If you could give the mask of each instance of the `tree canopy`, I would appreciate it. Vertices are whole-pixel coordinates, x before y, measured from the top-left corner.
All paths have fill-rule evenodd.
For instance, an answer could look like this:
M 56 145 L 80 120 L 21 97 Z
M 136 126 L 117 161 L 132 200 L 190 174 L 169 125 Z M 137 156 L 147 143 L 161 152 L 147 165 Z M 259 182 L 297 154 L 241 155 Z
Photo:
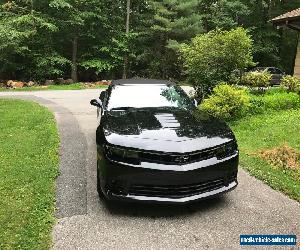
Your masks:
M 283 1 L 279 0 L 164 0 L 42 0 L 2 0 L 0 4 L 0 79 L 36 80 L 40 81 L 62 77 L 71 78 L 75 81 L 88 81 L 103 79 L 121 78 L 124 72 L 124 60 L 126 59 L 126 73 L 128 77 L 134 76 L 183 80 L 187 77 L 182 64 L 188 63 L 180 58 L 180 49 L 182 44 L 190 44 L 193 38 L 199 35 L 218 30 L 226 31 L 240 27 L 246 28 L 253 41 L 253 60 L 260 66 L 275 66 L 279 67 L 288 73 L 292 73 L 298 35 L 296 31 L 285 29 L 278 30 L 268 21 L 273 17 L 300 6 L 300 0 Z M 127 12 L 129 14 L 128 32 L 126 32 Z M 128 2 L 130 9 L 127 11 Z

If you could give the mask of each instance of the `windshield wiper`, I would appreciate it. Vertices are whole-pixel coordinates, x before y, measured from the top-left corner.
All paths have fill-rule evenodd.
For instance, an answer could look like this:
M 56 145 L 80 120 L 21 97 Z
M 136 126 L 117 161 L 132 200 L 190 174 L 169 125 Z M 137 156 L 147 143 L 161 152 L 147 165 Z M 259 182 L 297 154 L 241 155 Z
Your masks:
M 173 106 L 162 106 L 158 107 L 154 107 L 154 109 L 163 110 L 174 110 L 181 109 L 181 108 Z

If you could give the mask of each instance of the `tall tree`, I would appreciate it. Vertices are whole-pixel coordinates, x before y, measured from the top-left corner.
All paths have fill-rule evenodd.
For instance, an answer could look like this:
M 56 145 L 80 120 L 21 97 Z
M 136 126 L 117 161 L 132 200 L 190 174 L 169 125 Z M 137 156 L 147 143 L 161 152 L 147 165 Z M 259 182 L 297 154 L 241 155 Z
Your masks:
M 130 28 L 130 10 L 131 12 L 130 5 L 130 0 L 127 0 L 126 9 L 126 36 L 129 36 Z M 123 75 L 123 79 L 126 79 L 127 77 L 127 70 L 128 60 L 128 56 L 126 52 L 124 59 Z
M 91 33 L 93 27 L 88 27 L 87 23 L 95 25 L 99 22 L 103 21 L 102 16 L 102 9 L 101 2 L 93 0 L 89 1 L 81 0 L 52 0 L 49 5 L 53 10 L 53 14 L 60 29 L 60 30 L 64 35 L 64 41 L 70 42 L 71 52 L 71 77 L 75 83 L 78 81 L 78 50 L 80 46 L 80 42 L 87 37 L 93 38 L 93 34 L 89 34 Z M 89 21 L 93 20 L 93 22 Z
M 187 42 L 198 34 L 209 31 L 218 27 L 228 29 L 238 26 L 241 18 L 249 13 L 247 8 L 244 4 L 237 0 L 153 0 L 148 2 L 153 12 L 152 20 L 149 28 L 144 34 L 143 39 L 144 49 L 137 58 L 136 62 L 139 66 L 143 66 L 142 70 L 137 70 L 143 76 L 162 78 L 173 78 L 178 79 L 182 78 L 182 67 L 177 53 L 180 43 Z
M 158 78 L 179 78 L 181 74 L 180 66 L 176 52 L 179 42 L 187 41 L 198 33 L 202 31 L 202 27 L 200 17 L 195 7 L 197 5 L 197 1 L 161 0 L 154 0 L 149 1 L 148 12 L 150 15 L 148 24 L 148 29 L 143 33 L 139 39 L 145 45 L 143 49 L 137 57 L 135 70 L 142 76 Z
M 39 68 L 40 60 L 39 60 L 42 56 L 44 61 L 51 57 L 52 59 L 52 65 L 59 63 L 65 63 L 55 52 L 51 45 L 51 37 L 58 29 L 49 16 L 44 11 L 44 5 L 39 2 L 21 0 L 17 1 L 8 1 L 0 6 L 0 57 L 1 63 L 0 72 L 5 76 L 24 79 L 29 78 L 35 74 L 48 75 L 42 68 L 41 72 L 37 72 L 36 68 Z M 52 74 L 56 73 L 53 67 L 48 67 L 48 72 Z

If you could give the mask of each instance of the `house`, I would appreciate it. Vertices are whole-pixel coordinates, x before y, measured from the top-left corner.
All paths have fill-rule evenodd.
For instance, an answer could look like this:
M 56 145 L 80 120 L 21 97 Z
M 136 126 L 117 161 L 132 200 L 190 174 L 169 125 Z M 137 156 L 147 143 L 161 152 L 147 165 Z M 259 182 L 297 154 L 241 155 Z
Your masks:
M 272 19 L 272 23 L 278 27 L 285 27 L 299 31 L 300 31 L 300 8 L 296 9 L 281 15 Z M 299 77 L 300 79 L 300 38 L 298 41 L 297 53 L 296 54 L 294 70 L 294 76 Z

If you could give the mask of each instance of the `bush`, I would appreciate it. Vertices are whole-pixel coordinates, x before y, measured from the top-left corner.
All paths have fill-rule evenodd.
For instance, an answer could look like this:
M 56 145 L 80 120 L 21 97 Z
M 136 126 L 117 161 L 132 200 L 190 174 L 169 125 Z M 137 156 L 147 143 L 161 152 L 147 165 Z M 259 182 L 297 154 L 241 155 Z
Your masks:
M 287 91 L 295 92 L 299 94 L 300 94 L 300 80 L 299 78 L 288 75 L 286 76 L 284 76 L 281 82 L 281 86 L 287 89 L 289 90 Z
M 252 114 L 258 114 L 270 111 L 275 111 L 292 109 L 296 109 L 300 108 L 300 100 L 299 96 L 295 93 L 289 93 L 278 90 L 277 92 L 271 91 L 267 92 L 264 96 L 251 95 L 250 108 L 249 112 Z
M 229 119 L 237 117 L 243 115 L 247 111 L 250 104 L 249 97 L 245 90 L 238 89 L 225 83 L 216 86 L 213 90 L 213 94 L 209 98 L 204 100 L 199 109 L 215 117 L 225 119 Z
M 252 41 L 247 31 L 242 28 L 238 28 L 228 31 L 216 30 L 196 36 L 189 45 L 183 45 L 180 50 L 182 57 L 183 63 L 187 73 L 189 82 L 193 84 L 199 97 L 205 96 L 210 93 L 213 88 L 220 82 L 225 81 L 229 81 L 230 76 L 233 71 L 255 65 L 254 64 L 252 54 Z
M 263 72 L 253 71 L 255 72 L 250 72 L 246 73 L 243 75 L 241 80 L 242 84 L 243 84 L 252 88 L 259 88 L 268 87 L 270 84 L 271 78 L 271 74 L 267 72 Z

